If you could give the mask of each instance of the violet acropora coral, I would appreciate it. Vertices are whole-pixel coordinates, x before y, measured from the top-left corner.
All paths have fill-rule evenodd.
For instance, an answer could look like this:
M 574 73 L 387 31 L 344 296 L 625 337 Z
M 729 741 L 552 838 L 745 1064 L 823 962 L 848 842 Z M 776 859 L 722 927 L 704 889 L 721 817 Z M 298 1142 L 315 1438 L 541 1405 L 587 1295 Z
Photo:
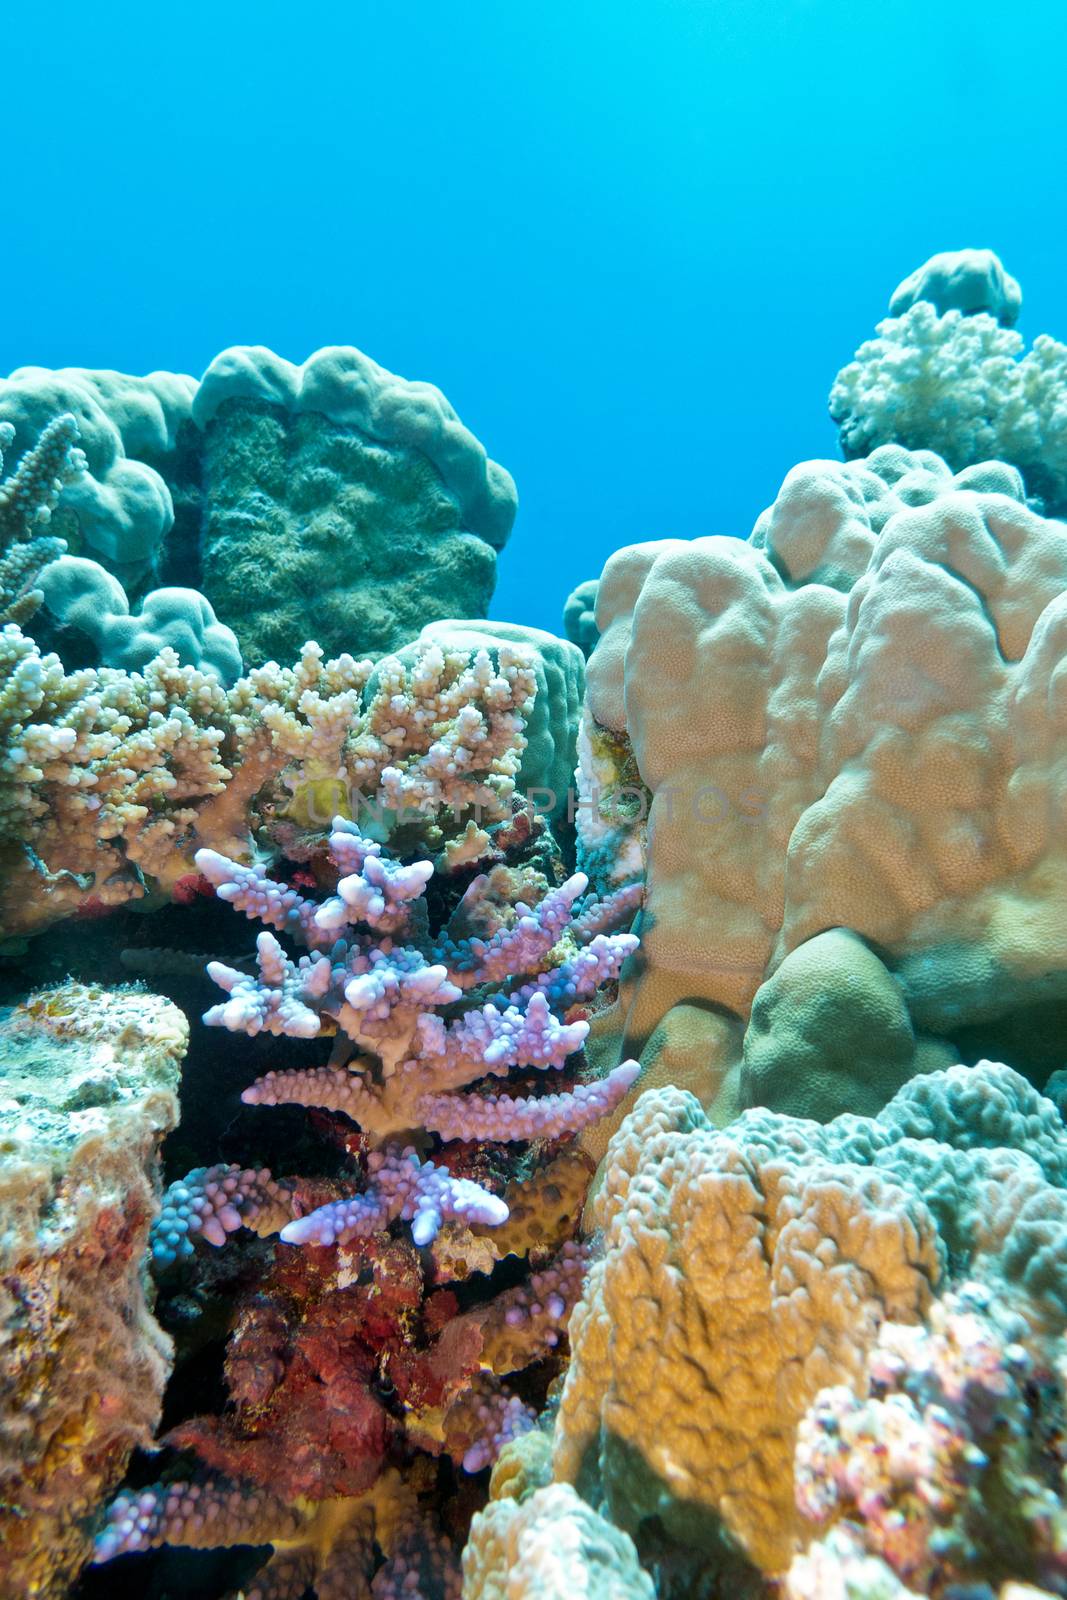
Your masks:
M 340 1033 L 329 1065 L 271 1071 L 242 1096 L 251 1104 L 293 1103 L 343 1112 L 377 1142 L 420 1129 L 446 1140 L 541 1140 L 576 1131 L 614 1108 L 631 1084 L 637 1067 L 626 1061 L 605 1078 L 547 1095 L 464 1093 L 485 1078 L 505 1078 L 513 1069 L 560 1070 L 583 1044 L 589 1027 L 583 1017 L 567 1022 L 565 1012 L 614 978 L 638 941 L 628 933 L 603 931 L 633 911 L 632 898 L 577 905 L 588 884 L 580 873 L 547 892 L 535 907 L 518 900 L 509 922 L 487 939 L 430 933 L 423 894 L 434 871 L 431 862 L 400 863 L 340 816 L 328 843 L 338 878 L 336 893 L 318 904 L 270 878 L 265 871 L 202 849 L 195 863 L 222 899 L 310 950 L 294 961 L 270 930 L 258 934 L 256 975 L 214 961 L 207 970 L 230 997 L 206 1013 L 205 1022 L 254 1035 L 262 1031 L 301 1038 Z M 417 1243 L 432 1240 L 445 1216 L 459 1215 L 481 1223 L 503 1222 L 508 1212 L 495 1197 L 417 1157 L 414 1150 L 396 1143 L 371 1157 L 368 1191 L 289 1223 L 281 1235 L 290 1242 L 328 1244 L 375 1232 L 397 1215 L 413 1221 Z M 484 888 L 485 878 L 475 878 L 453 917 L 458 921 Z M 460 1007 L 449 1020 L 439 1013 Z

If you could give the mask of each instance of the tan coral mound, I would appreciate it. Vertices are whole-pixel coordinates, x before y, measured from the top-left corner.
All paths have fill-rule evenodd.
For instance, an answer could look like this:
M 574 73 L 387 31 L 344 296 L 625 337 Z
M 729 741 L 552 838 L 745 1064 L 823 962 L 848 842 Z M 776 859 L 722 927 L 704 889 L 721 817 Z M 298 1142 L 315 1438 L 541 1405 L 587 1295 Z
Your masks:
M 1067 529 L 1028 508 L 1015 469 L 990 462 L 953 476 L 934 454 L 886 446 L 863 462 L 810 462 L 794 469 L 748 541 L 719 537 L 631 546 L 609 560 L 597 594 L 598 643 L 589 664 L 587 709 L 592 725 L 628 738 L 652 800 L 647 829 L 648 892 L 625 1053 L 635 1053 L 674 1004 L 697 1002 L 745 1019 L 761 984 L 790 951 L 829 928 L 849 928 L 876 949 L 902 983 L 916 1026 L 952 1037 L 956 1026 L 1016 1014 L 1033 1000 L 1062 1002 L 1067 992 L 1067 835 L 1062 817 L 1067 751 L 1062 664 L 1067 651 Z
M 655 1528 L 702 1572 L 728 1564 L 747 1561 L 766 1574 L 784 1571 L 802 1536 L 792 1483 L 797 1424 L 820 1388 L 863 1383 L 866 1358 L 883 1321 L 916 1322 L 925 1315 L 933 1293 L 966 1276 L 985 1281 L 1035 1327 L 1062 1326 L 1067 1308 L 1067 1149 L 1056 1108 L 1007 1067 L 985 1063 L 918 1076 L 874 1119 L 845 1116 L 826 1126 L 761 1111 L 748 1112 L 725 1131 L 716 1131 L 691 1094 L 671 1088 L 644 1094 L 610 1145 L 593 1216 L 604 1244 L 569 1326 L 573 1358 L 565 1381 L 556 1433 L 555 1472 L 638 1541 Z
M 70 984 L 32 997 L 0 1023 L 0 1476 L 0 1592 L 27 1597 L 60 1597 L 90 1553 L 91 1513 L 121 1479 L 132 1448 L 153 1438 L 170 1361 L 170 1342 L 151 1314 L 143 1263 L 149 1227 L 158 1209 L 158 1152 L 163 1136 L 177 1121 L 176 1085 L 187 1040 L 186 1020 L 172 1004 L 149 994 L 92 990 Z

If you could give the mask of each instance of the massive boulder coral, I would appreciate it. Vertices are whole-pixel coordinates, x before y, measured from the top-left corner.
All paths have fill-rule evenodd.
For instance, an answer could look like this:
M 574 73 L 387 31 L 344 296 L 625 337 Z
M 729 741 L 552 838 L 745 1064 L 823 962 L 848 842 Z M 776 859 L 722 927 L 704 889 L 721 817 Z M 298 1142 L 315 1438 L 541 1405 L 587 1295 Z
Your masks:
M 202 586 L 213 605 L 236 629 L 245 658 L 255 663 L 290 657 L 306 639 L 308 594 L 315 594 L 315 632 L 325 649 L 378 653 L 396 649 L 433 618 L 487 613 L 495 582 L 496 555 L 508 538 L 516 508 L 515 485 L 459 420 L 439 389 L 392 375 L 356 349 L 330 346 L 297 367 L 261 347 L 236 347 L 217 356 L 200 381 L 192 416 L 203 432 Z
M 708 1027 L 691 1067 L 708 1102 L 721 1090 L 727 1117 L 740 1095 L 738 1034 L 763 983 L 807 941 L 839 927 L 861 938 L 903 994 L 916 1052 L 934 1035 L 971 1054 L 976 1027 L 1040 1080 L 1060 1062 L 1051 1047 L 1067 995 L 1067 844 L 1060 795 L 1065 750 L 1057 690 L 1065 644 L 1066 530 L 1025 505 L 1017 472 L 1003 463 L 980 463 L 955 476 L 937 456 L 885 445 L 864 462 L 813 462 L 794 468 L 748 541 L 715 537 L 632 546 L 611 557 L 600 584 L 597 613 L 602 635 L 588 666 L 587 723 L 594 756 L 606 741 L 629 748 L 651 799 L 645 839 L 648 880 L 641 955 L 618 1024 L 627 1054 L 640 1051 L 675 1006 L 702 1007 Z M 884 1102 L 901 1081 L 898 1067 L 877 1089 Z M 766 1054 L 754 1069 L 764 1098 L 770 1077 Z M 845 1081 L 836 1108 L 852 1104 Z
M 122 1478 L 131 1450 L 153 1437 L 170 1363 L 170 1343 L 152 1316 L 144 1269 L 148 1233 L 159 1204 L 158 1154 L 163 1135 L 176 1124 L 178 1076 L 189 1030 L 176 1007 L 148 993 L 92 990 L 71 984 L 35 994 L 6 1015 L 0 1027 L 0 1459 L 0 1591 L 59 1600 L 91 1553 L 92 1514 Z
M 920 301 L 931 302 L 939 316 L 952 308 L 968 315 L 987 313 L 1003 326 L 1012 327 L 1018 319 L 1022 303 L 1021 286 L 1005 270 L 997 255 L 990 249 L 967 249 L 957 251 L 939 252 L 910 274 L 898 285 L 890 300 L 890 316 L 898 317 Z
M 891 301 L 891 313 L 837 375 L 830 394 L 830 414 L 839 426 L 844 454 L 859 457 L 888 442 L 938 452 L 955 471 L 995 457 L 1021 470 L 1029 493 L 1039 498 L 1049 515 L 1067 513 L 1067 347 L 1045 334 L 1037 336 L 1029 350 L 1012 326 L 1022 299 L 1017 286 L 990 252 L 961 252 L 933 258 L 900 285 Z
M 369 807 L 385 834 L 399 820 L 462 831 L 466 812 L 475 808 L 487 823 L 508 817 L 524 746 L 523 726 L 537 683 L 532 660 L 517 647 L 501 644 L 496 658 L 429 647 L 417 651 L 409 667 L 392 657 L 376 665 L 347 656 L 325 662 L 320 647 L 309 643 L 292 669 L 270 663 L 225 688 L 213 674 L 180 664 L 168 648 L 137 674 L 104 667 L 68 673 L 11 624 L 0 633 L 0 859 L 5 871 L 1 922 L 6 933 L 31 931 L 73 911 L 117 905 L 152 894 L 165 895 L 192 872 L 194 851 L 205 846 L 239 856 L 252 852 L 256 832 L 284 822 L 289 831 L 326 827 L 339 808 Z
M 141 378 L 104 370 L 21 367 L 0 381 L 0 424 L 11 424 L 17 452 L 32 448 L 55 417 L 63 412 L 75 418 L 87 469 L 62 490 L 50 530 L 65 540 L 71 552 L 98 560 L 133 592 L 155 574 L 176 515 L 171 483 L 178 488 L 187 472 L 186 459 L 195 379 L 160 371 Z
M 787 1568 L 805 1533 L 793 1496 L 797 1425 L 820 1391 L 834 1384 L 861 1392 L 870 1352 L 885 1321 L 916 1324 L 928 1315 L 933 1297 L 968 1279 L 981 1281 L 1035 1341 L 1058 1337 L 1067 1315 L 1067 1149 L 1057 1109 L 1008 1068 L 986 1062 L 915 1077 L 874 1120 L 844 1115 L 826 1126 L 753 1110 L 718 1132 L 689 1093 L 670 1088 L 644 1094 L 611 1143 L 592 1216 L 604 1242 L 570 1326 L 572 1360 L 564 1385 L 556 1431 L 555 1472 L 644 1547 L 666 1540 L 693 1580 L 720 1570 L 734 1571 L 735 1593 Z
M 91 665 L 142 671 L 163 649 L 173 649 L 181 664 L 213 673 L 227 688 L 242 674 L 242 660 L 234 631 L 219 621 L 207 599 L 195 590 L 179 587 L 155 589 L 145 595 L 134 611 L 120 581 L 94 560 L 65 554 L 49 561 L 36 578 L 45 615 L 34 620 L 35 639 L 42 641 L 42 620 L 67 667 Z

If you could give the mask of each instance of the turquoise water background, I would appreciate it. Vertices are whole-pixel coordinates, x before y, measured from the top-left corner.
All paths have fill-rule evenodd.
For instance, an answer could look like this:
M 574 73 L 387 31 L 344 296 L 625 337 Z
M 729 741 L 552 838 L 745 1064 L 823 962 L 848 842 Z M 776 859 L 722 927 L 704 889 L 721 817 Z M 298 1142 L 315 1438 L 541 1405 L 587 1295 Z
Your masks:
M 1061 2 L 873 5 L 866 0 L 380 0 L 68 3 L 7 5 L 0 22 L 3 195 L 0 230 L 0 373 L 23 363 L 198 371 L 226 344 L 263 342 L 297 362 L 324 343 L 355 343 L 392 370 L 436 382 L 520 488 L 520 516 L 501 565 L 494 614 L 559 630 L 564 595 L 621 544 L 667 534 L 745 533 L 795 460 L 837 453 L 824 402 L 834 373 L 872 329 L 897 281 L 936 249 L 993 246 L 1024 287 L 1023 332 L 1066 335 L 1064 194 L 1066 29 Z

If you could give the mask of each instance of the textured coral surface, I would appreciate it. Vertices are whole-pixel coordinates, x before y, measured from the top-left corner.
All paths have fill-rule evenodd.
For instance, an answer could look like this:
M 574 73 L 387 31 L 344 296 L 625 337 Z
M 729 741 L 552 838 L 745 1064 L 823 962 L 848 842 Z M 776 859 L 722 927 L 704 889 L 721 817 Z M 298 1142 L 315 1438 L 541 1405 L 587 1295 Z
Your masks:
M 692 1002 L 746 1019 L 760 985 L 791 952 L 826 929 L 847 928 L 874 948 L 903 988 L 911 1025 L 951 1039 L 963 1028 L 1033 1017 L 1019 1060 L 1045 1074 L 1060 1062 L 1050 1045 L 1058 1020 L 1067 986 L 1067 857 L 1062 819 L 1063 735 L 1057 689 L 1063 660 L 1067 547 L 1061 524 L 1039 517 L 1023 500 L 1017 473 L 1002 464 L 978 465 L 954 477 L 939 458 L 886 445 L 863 463 L 813 462 L 793 469 L 749 540 L 710 538 L 632 546 L 611 557 L 600 584 L 597 613 L 602 633 L 588 667 L 588 707 L 597 724 L 629 742 L 652 801 L 647 826 L 648 887 L 640 970 L 631 998 L 626 1049 L 635 1053 L 674 1005 Z M 734 1051 L 720 1065 L 720 1086 L 726 1082 Z
M 875 1120 L 845 1116 L 826 1126 L 753 1110 L 719 1133 L 687 1092 L 666 1089 L 645 1094 L 611 1143 L 593 1219 L 604 1231 L 604 1246 L 570 1326 L 573 1355 L 564 1386 L 555 1444 L 555 1471 L 643 1545 L 660 1530 L 696 1572 L 746 1558 L 770 1574 L 786 1568 L 803 1531 L 794 1500 L 793 1464 L 798 1422 L 821 1388 L 861 1386 L 868 1356 L 883 1321 L 916 1322 L 926 1315 L 934 1293 L 963 1276 L 983 1280 L 1038 1338 L 1062 1329 L 1067 1305 L 1067 1146 L 1056 1108 L 1006 1067 L 987 1064 L 915 1077 Z
M 143 1269 L 148 1230 L 158 1206 L 158 1150 L 163 1136 L 177 1121 L 176 1090 L 188 1029 L 176 1007 L 147 993 L 91 990 L 73 984 L 35 994 L 0 1024 L 0 1588 L 5 1595 L 60 1598 L 91 1552 L 91 1514 L 121 1478 L 133 1446 L 151 1441 L 170 1364 L 170 1343 L 153 1318 Z

